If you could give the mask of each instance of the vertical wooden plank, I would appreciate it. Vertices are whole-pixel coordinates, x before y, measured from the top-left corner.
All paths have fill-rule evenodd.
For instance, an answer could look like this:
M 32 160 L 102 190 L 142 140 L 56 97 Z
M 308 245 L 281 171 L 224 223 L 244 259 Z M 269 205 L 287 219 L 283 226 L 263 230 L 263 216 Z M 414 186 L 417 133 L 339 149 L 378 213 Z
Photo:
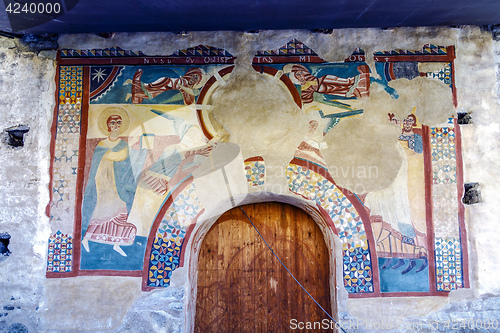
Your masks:
M 281 243 L 276 246 L 280 258 L 289 271 L 293 273 L 295 269 L 294 268 L 293 243 L 293 236 L 291 210 L 291 205 L 279 204 L 276 203 L 276 210 L 280 211 L 281 215 L 279 223 L 279 234 L 278 239 Z M 291 309 L 296 302 L 296 296 L 292 292 L 293 285 L 295 282 L 287 270 L 278 262 L 280 266 L 280 284 L 283 286 L 279 286 L 280 290 L 280 305 L 282 308 L 281 327 L 283 331 L 288 331 L 290 328 L 290 321 L 292 318 L 292 313 Z
M 230 294 L 231 296 L 229 310 L 230 308 L 230 327 L 232 332 L 240 332 L 243 313 L 241 305 L 242 299 L 242 288 L 241 284 L 242 280 L 242 273 L 243 259 L 241 254 L 242 242 L 242 231 L 243 225 L 241 209 L 233 209 L 230 211 L 231 215 L 231 233 L 230 237 L 231 243 L 231 257 L 229 265 L 230 286 Z
M 274 225 L 276 229 L 273 238 L 274 242 L 272 248 L 278 257 L 283 263 L 287 263 L 286 256 L 286 224 L 282 222 L 286 219 L 284 208 L 275 203 L 270 204 L 271 211 L 270 216 L 273 216 Z M 287 275 L 286 271 L 275 257 L 273 261 L 276 270 L 278 283 L 277 287 L 278 291 L 278 297 L 279 319 L 278 328 L 280 332 L 284 330 L 284 321 L 286 320 L 288 304 L 286 299 L 289 295 L 287 289 Z
M 279 277 L 280 279 L 279 270 L 279 263 L 272 253 L 268 249 L 266 257 L 268 274 L 267 275 L 268 297 L 268 331 L 278 333 L 281 321 L 281 316 L 280 309 L 281 305 L 279 301 L 280 292 Z M 266 224 L 267 228 L 267 232 L 263 236 L 272 249 L 276 249 L 276 243 L 277 234 L 279 229 L 278 218 L 276 215 L 276 209 L 273 203 L 266 203 L 264 213 L 268 216 Z
M 238 332 L 238 322 L 241 318 L 238 318 L 238 307 L 237 303 L 239 300 L 239 294 L 238 287 L 236 280 L 238 277 L 238 264 L 235 257 L 238 238 L 237 222 L 235 219 L 235 214 L 234 210 L 229 211 L 230 217 L 230 221 L 225 222 L 229 232 L 228 242 L 225 244 L 229 249 L 228 258 L 225 259 L 227 266 L 227 276 L 229 280 L 228 282 L 229 292 L 228 306 L 229 314 L 229 328 L 230 332 Z
M 237 261 L 238 271 L 234 273 L 237 276 L 236 285 L 238 289 L 238 299 L 237 301 L 238 307 L 236 310 L 237 312 L 238 332 L 246 332 L 246 329 L 249 319 L 253 321 L 250 314 L 245 311 L 245 303 L 251 292 L 247 279 L 249 278 L 248 273 L 246 269 L 245 254 L 246 245 L 247 241 L 244 236 L 248 234 L 248 229 L 247 219 L 240 208 L 236 208 L 235 211 L 237 218 L 237 226 L 238 234 L 236 246 L 237 250 L 235 257 Z
M 315 227 L 315 246 L 316 262 L 318 267 L 317 274 L 316 286 L 317 290 L 317 300 L 320 305 L 332 316 L 331 310 L 330 293 L 321 292 L 325 290 L 329 290 L 329 280 L 330 276 L 328 250 L 325 243 L 322 232 L 316 224 Z M 320 308 L 320 319 L 329 319 L 328 315 L 324 313 Z
M 244 299 L 248 289 L 245 285 L 245 276 L 243 271 L 245 264 L 244 265 L 243 247 L 244 249 L 243 231 L 246 226 L 246 224 L 243 219 L 244 214 L 242 213 L 241 209 L 233 209 L 236 213 L 237 217 L 236 221 L 237 221 L 235 228 L 237 232 L 235 244 L 237 250 L 235 254 L 235 269 L 237 266 L 237 270 L 233 273 L 237 277 L 235 283 L 237 290 L 238 295 L 236 300 L 237 306 L 235 310 L 236 314 L 237 328 L 238 332 L 243 332 L 245 318 L 248 314 L 243 311 L 243 305 Z
M 228 294 L 229 288 L 229 281 L 227 281 L 227 270 L 229 265 L 230 255 L 230 244 L 228 241 L 230 233 L 227 222 L 230 218 L 229 212 L 225 212 L 219 219 L 218 224 L 218 278 L 219 288 L 217 288 L 217 298 L 218 302 L 217 305 L 221 310 L 221 319 L 218 326 L 220 332 L 229 332 L 229 303 L 230 295 Z
M 309 216 L 299 209 L 293 209 L 293 218 L 292 222 L 294 233 L 294 243 L 293 254 L 295 261 L 294 273 L 296 277 L 301 284 L 305 282 L 305 267 L 309 267 L 305 261 L 305 258 L 302 252 L 303 246 L 303 225 L 308 222 Z M 296 283 L 294 283 L 293 293 L 296 299 L 296 304 L 294 316 L 297 320 L 303 322 L 305 321 L 304 304 L 307 300 L 307 296 L 301 287 Z
M 208 232 L 200 249 L 198 265 L 198 272 L 197 301 L 195 323 L 195 332 L 217 332 L 217 314 L 216 309 L 217 297 L 217 293 L 215 289 L 217 278 L 217 260 L 218 228 L 216 227 Z
M 261 257 L 259 257 L 259 245 L 261 241 L 260 237 L 254 227 L 250 224 L 250 239 L 251 253 L 250 266 L 252 270 L 253 282 L 252 294 L 251 301 L 253 306 L 252 310 L 254 318 L 253 325 L 249 328 L 254 332 L 258 332 L 261 327 L 267 323 L 267 320 L 262 319 L 257 314 L 261 309 L 262 307 L 261 302 L 267 303 L 267 300 L 262 300 L 265 295 L 259 294 L 259 288 L 260 278 L 263 271 L 265 273 L 266 268 L 262 266 L 263 262 Z M 255 205 L 247 205 L 251 211 L 251 219 L 255 220 Z M 261 224 L 261 221 L 257 222 Z M 264 328 L 267 330 L 267 327 Z
M 249 236 L 249 228 L 248 230 L 249 223 L 240 208 L 238 208 L 239 219 L 241 222 L 241 246 L 240 255 L 242 264 L 241 266 L 239 286 L 241 292 L 240 296 L 241 302 L 240 332 L 247 332 L 251 321 L 253 322 L 251 316 L 248 312 L 249 305 L 247 305 L 248 299 L 251 295 L 252 291 L 251 270 L 249 266 L 249 243 L 250 245 Z
M 303 222 L 303 243 L 304 245 L 302 251 L 304 258 L 305 264 L 307 267 L 304 272 L 304 280 L 303 285 L 310 294 L 310 295 L 316 299 L 318 295 L 315 285 L 316 279 L 316 273 L 319 268 L 315 256 L 315 242 L 316 238 L 315 231 L 315 223 L 310 219 L 308 219 Z M 308 295 L 304 301 L 304 307 L 305 321 L 314 321 L 318 319 L 317 310 L 317 305 Z
M 287 236 L 288 240 L 287 253 L 288 260 L 287 266 L 291 273 L 300 281 L 298 269 L 298 263 L 300 260 L 296 257 L 297 239 L 296 241 L 297 231 L 296 214 L 295 207 L 288 205 L 283 205 L 286 213 L 287 221 L 287 230 L 288 228 Z M 299 294 L 297 294 L 297 284 L 293 278 L 289 275 L 288 277 L 289 285 L 287 289 L 290 295 L 288 305 L 289 303 L 289 316 L 286 321 L 286 327 L 290 330 L 290 320 L 294 318 L 297 319 L 297 312 L 296 307 L 299 306 Z
M 313 272 L 311 284 L 311 288 L 313 288 L 313 294 L 317 302 L 324 308 L 323 300 L 325 297 L 325 293 L 321 292 L 323 290 L 322 287 L 324 287 L 321 283 L 321 281 L 325 267 L 324 262 L 320 261 L 321 256 L 321 252 L 318 247 L 318 240 L 320 236 L 319 234 L 321 233 L 318 228 L 315 224 L 311 224 L 311 227 L 314 231 L 311 245 L 314 264 L 316 268 Z M 313 302 L 312 306 L 315 308 L 315 321 L 321 321 L 325 316 L 324 312 Z
M 255 257 L 253 267 L 254 265 L 255 277 L 255 290 L 254 299 L 256 320 L 255 321 L 255 332 L 268 332 L 268 303 L 269 291 L 268 268 L 268 260 L 270 252 L 264 242 L 256 231 L 254 229 L 254 237 Z M 252 207 L 252 215 L 249 215 L 257 229 L 265 237 L 268 233 L 266 206 L 262 204 L 255 204 L 250 206 Z
M 244 214 L 242 214 L 243 227 L 242 234 L 242 243 L 243 247 L 242 252 L 243 264 L 242 271 L 243 277 L 242 282 L 244 282 L 242 300 L 242 312 L 244 316 L 242 324 L 241 332 L 255 332 L 255 324 L 256 320 L 255 315 L 255 302 L 254 298 L 255 292 L 255 270 L 253 261 L 255 257 L 255 232 L 253 227 Z M 253 215 L 253 205 L 245 205 L 243 208 L 249 217 Z
M 276 216 L 276 233 L 275 242 L 273 249 L 286 267 L 290 267 L 289 238 L 289 230 L 287 220 L 287 216 L 286 207 L 276 203 L 272 203 L 273 211 L 273 215 Z M 280 316 L 279 325 L 280 331 L 284 331 L 288 327 L 287 323 L 289 320 L 289 305 L 288 301 L 292 296 L 289 291 L 290 281 L 290 277 L 287 271 L 277 259 L 275 261 L 276 268 L 279 273 L 278 286 Z

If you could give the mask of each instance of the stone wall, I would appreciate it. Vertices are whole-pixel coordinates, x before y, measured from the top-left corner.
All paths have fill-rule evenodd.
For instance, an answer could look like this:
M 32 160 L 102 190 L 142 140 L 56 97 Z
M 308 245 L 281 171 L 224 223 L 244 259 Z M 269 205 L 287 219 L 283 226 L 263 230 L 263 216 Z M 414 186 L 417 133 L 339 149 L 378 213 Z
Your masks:
M 250 67 L 252 57 L 257 50 L 277 49 L 293 37 L 299 39 L 317 52 L 323 59 L 333 62 L 342 61 L 360 46 L 369 54 L 382 50 L 421 48 L 423 44 L 456 45 L 457 112 L 470 112 L 474 123 L 462 126 L 465 182 L 480 182 L 482 202 L 466 207 L 466 223 L 468 232 L 470 288 L 452 291 L 448 297 L 421 297 L 361 299 L 349 299 L 343 286 L 337 286 L 340 323 L 359 323 L 346 331 L 395 331 L 394 326 L 405 322 L 420 325 L 431 333 L 437 320 L 439 331 L 452 331 L 453 320 L 460 325 L 464 321 L 500 318 L 500 281 L 497 277 L 496 259 L 500 254 L 495 239 L 499 203 L 495 191 L 499 186 L 499 102 L 500 42 L 492 40 L 491 34 L 474 27 L 465 27 L 461 29 L 437 28 L 338 30 L 329 35 L 302 31 L 262 32 L 256 34 L 223 32 L 213 33 L 191 33 L 186 36 L 171 34 L 118 34 L 109 41 L 94 35 L 68 35 L 59 37 L 61 48 L 92 49 L 118 46 L 124 49 L 140 50 L 147 54 L 167 54 L 199 44 L 208 44 L 228 50 L 237 57 L 233 81 L 229 87 L 231 92 L 241 92 L 260 99 L 246 101 L 253 109 L 234 108 L 234 112 L 249 125 L 256 120 L 255 127 L 242 126 L 224 112 L 225 106 L 240 103 L 227 94 L 219 100 L 219 110 L 214 110 L 224 127 L 233 133 L 232 140 L 241 147 L 244 158 L 263 152 L 268 168 L 288 162 L 307 130 L 307 119 L 296 114 L 291 122 L 289 109 L 277 110 L 267 102 L 280 93 L 252 83 L 259 79 Z M 49 199 L 49 178 L 51 130 L 56 95 L 55 76 L 55 52 L 31 53 L 16 40 L 1 38 L 0 43 L 1 131 L 20 125 L 29 127 L 23 147 L 11 147 L 4 143 L 0 144 L 1 177 L 0 232 L 11 235 L 9 247 L 11 254 L 0 261 L 0 331 L 10 332 L 37 331 L 62 332 L 87 331 L 146 332 L 183 332 L 191 326 L 188 310 L 191 305 L 188 267 L 177 270 L 169 288 L 142 292 L 140 277 L 89 276 L 49 279 L 45 277 L 48 240 L 53 231 L 45 212 Z M 229 207 L 229 198 L 239 203 L 261 201 L 260 193 L 248 193 L 245 185 L 234 181 L 233 198 L 226 196 L 224 200 L 214 200 L 210 192 L 198 195 L 214 221 L 219 213 Z M 383 171 L 387 157 L 364 151 L 354 143 L 340 149 L 351 149 L 373 160 Z M 362 184 L 371 190 L 382 188 L 391 182 L 390 175 Z M 435 106 L 423 106 L 423 116 L 437 123 Z M 368 327 L 368 318 L 378 318 L 392 326 L 388 330 L 376 326 Z M 266 178 L 270 187 L 287 189 L 287 184 L 280 179 Z M 383 140 L 388 133 L 370 132 L 371 128 L 364 123 L 366 135 Z M 377 121 L 385 114 L 385 108 L 369 113 L 370 121 Z M 441 119 L 450 110 L 448 101 L 439 106 Z M 328 145 L 339 146 L 337 136 L 328 136 Z M 281 117 L 283 127 L 276 129 L 276 117 Z M 290 126 L 295 126 L 297 135 L 288 136 Z M 336 135 L 349 132 L 349 126 L 343 126 Z M 423 87 L 421 94 L 432 94 L 432 88 Z M 338 281 L 342 281 L 341 268 L 337 267 Z M 348 187 L 348 178 L 339 184 Z M 334 157 L 324 157 L 335 165 Z M 258 122 L 252 114 L 260 114 Z
M 21 125 L 29 127 L 29 132 L 25 134 L 24 146 L 14 148 L 0 143 L 2 191 L 3 198 L 0 210 L 0 229 L 11 236 L 9 246 L 10 256 L 2 258 L 0 314 L 1 318 L 0 330 L 22 332 L 24 328 L 34 332 L 40 329 L 40 314 L 44 306 L 44 273 L 46 262 L 46 240 L 49 233 L 48 219 L 45 215 L 45 208 L 48 198 L 48 179 L 50 131 L 54 103 L 55 81 L 54 60 L 42 54 L 38 55 L 25 50 L 14 40 L 2 38 L 0 56 L 0 89 L 2 96 L 0 103 L 2 111 L 0 115 L 2 135 L 6 136 L 4 130 Z

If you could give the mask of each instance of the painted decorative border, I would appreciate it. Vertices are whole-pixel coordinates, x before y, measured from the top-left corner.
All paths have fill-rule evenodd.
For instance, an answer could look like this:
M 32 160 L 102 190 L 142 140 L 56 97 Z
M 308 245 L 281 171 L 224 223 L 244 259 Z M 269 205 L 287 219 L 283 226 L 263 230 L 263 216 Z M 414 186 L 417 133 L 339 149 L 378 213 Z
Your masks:
M 266 172 L 265 163 L 263 158 L 259 156 L 255 157 L 249 158 L 244 161 L 245 175 L 249 186 L 259 186 L 265 184 L 265 176 Z
M 127 276 L 143 276 L 145 281 L 149 273 L 153 271 L 150 260 L 153 249 L 153 244 L 157 245 L 163 242 L 169 243 L 173 237 L 175 246 L 170 246 L 175 250 L 176 264 L 182 266 L 184 252 L 176 250 L 176 246 L 184 241 L 182 237 L 178 239 L 172 236 L 172 226 L 173 216 L 169 219 L 163 215 L 172 204 L 178 209 L 187 205 L 178 203 L 182 199 L 191 198 L 193 189 L 188 196 L 185 192 L 192 184 L 192 178 L 185 180 L 170 196 L 164 204 L 153 226 L 145 256 L 143 270 L 129 271 L 103 270 L 80 270 L 81 238 L 81 204 L 83 196 L 83 172 L 85 168 L 85 158 L 88 109 L 90 99 L 98 97 L 120 73 L 121 69 L 120 65 L 197 64 L 229 64 L 234 62 L 234 57 L 226 50 L 201 45 L 184 50 L 180 50 L 169 56 L 151 57 L 141 52 L 128 51 L 117 48 L 98 50 L 62 50 L 58 52 L 56 84 L 58 88 L 56 99 L 58 103 L 54 111 L 54 122 L 52 128 L 51 154 L 52 160 L 50 168 L 51 180 L 49 184 L 51 199 L 46 211 L 52 222 L 67 226 L 73 224 L 72 234 L 65 235 L 65 239 L 72 239 L 72 256 L 66 256 L 66 261 L 62 263 L 58 254 L 59 250 L 52 245 L 49 249 L 49 258 L 46 275 L 50 278 L 58 278 L 82 275 Z M 90 92 L 91 74 L 98 75 L 100 73 L 90 73 L 90 65 L 111 65 L 111 72 L 98 88 Z M 189 237 L 193 226 L 187 225 L 182 227 L 182 235 Z M 192 219 L 194 221 L 205 210 L 201 207 Z M 168 223 L 160 225 L 162 215 Z M 53 267 L 64 265 L 64 271 Z M 149 288 L 145 282 L 143 287 Z M 164 230 L 163 234 L 157 230 Z M 154 238 L 158 234 L 163 236 Z M 181 229 L 175 229 L 175 233 Z
M 193 48 L 179 51 L 169 56 L 148 56 L 142 53 L 114 48 L 103 50 L 63 50 L 58 53 L 57 86 L 57 106 L 54 112 L 50 190 L 52 199 L 47 209 L 52 224 L 68 225 L 67 221 L 74 221 L 73 234 L 64 235 L 59 231 L 53 235 L 47 268 L 47 277 L 67 277 L 81 275 L 110 275 L 143 276 L 143 290 L 168 286 L 171 272 L 182 265 L 184 249 L 194 224 L 204 209 L 197 202 L 191 179 L 186 179 L 165 202 L 151 230 L 145 256 L 143 270 L 131 271 L 81 271 L 79 264 L 81 240 L 80 222 L 88 106 L 90 98 L 97 98 L 110 82 L 105 83 L 91 97 L 88 90 L 91 74 L 89 65 L 111 65 L 113 76 L 119 75 L 119 65 L 218 64 L 233 64 L 235 58 L 225 50 L 200 45 Z M 463 191 L 463 174 L 460 129 L 454 118 L 447 126 L 430 128 L 423 126 L 422 135 L 424 142 L 424 162 L 426 167 L 427 235 L 435 235 L 430 239 L 429 268 L 429 282 L 435 289 L 428 292 L 381 293 L 377 260 L 369 216 L 362 202 L 356 195 L 336 186 L 327 170 L 318 165 L 305 160 L 295 159 L 287 166 L 286 174 L 291 192 L 315 203 L 342 242 L 344 284 L 351 297 L 444 296 L 456 288 L 469 288 L 467 242 L 463 206 L 461 202 Z M 456 106 L 456 90 L 454 82 L 454 68 L 455 50 L 453 46 L 426 45 L 418 51 L 398 50 L 377 52 L 373 55 L 376 62 L 387 64 L 387 78 L 394 79 L 394 64 L 400 62 L 442 62 L 447 64 L 441 72 L 424 73 L 426 77 L 440 80 L 451 87 Z M 325 63 L 316 53 L 295 38 L 278 50 L 258 52 L 253 60 L 254 70 L 278 77 L 288 88 L 297 105 L 302 106 L 300 95 L 292 82 L 277 69 L 263 64 L 280 63 Z M 197 112 L 202 129 L 209 139 L 214 137 L 207 111 L 211 107 L 206 103 L 212 91 L 232 72 L 233 66 L 228 66 L 209 79 L 198 96 Z M 345 62 L 365 62 L 365 52 L 358 48 Z M 263 161 L 249 159 L 244 161 L 253 173 L 251 164 L 262 174 Z M 55 244 L 65 244 L 63 257 Z M 189 207 L 189 214 L 178 215 L 183 208 Z M 452 193 L 451 197 L 440 195 L 441 191 Z M 443 212 L 443 207 L 449 207 L 452 202 L 453 209 Z
M 458 105 L 456 89 L 454 79 L 454 59 L 456 58 L 454 46 L 438 46 L 431 44 L 425 44 L 421 50 L 400 50 L 400 49 L 388 51 L 380 51 L 373 54 L 375 62 L 382 63 L 387 63 L 386 77 L 394 79 L 389 72 L 392 65 L 391 63 L 400 62 L 437 62 L 448 63 L 450 67 L 447 74 L 449 74 L 447 78 L 444 69 L 443 74 L 437 73 L 422 73 L 426 76 L 444 80 L 448 79 L 447 84 L 451 87 L 453 96 L 453 102 L 455 107 Z
M 312 200 L 324 214 L 327 222 L 339 237 L 342 243 L 343 261 L 343 276 L 344 286 L 352 298 L 361 295 L 375 296 L 379 294 L 378 267 L 372 264 L 375 259 L 375 254 L 369 250 L 374 248 L 373 238 L 368 215 L 362 204 L 353 193 L 336 186 L 331 176 L 326 169 L 303 159 L 294 158 L 287 167 L 286 174 L 290 191 L 308 200 Z

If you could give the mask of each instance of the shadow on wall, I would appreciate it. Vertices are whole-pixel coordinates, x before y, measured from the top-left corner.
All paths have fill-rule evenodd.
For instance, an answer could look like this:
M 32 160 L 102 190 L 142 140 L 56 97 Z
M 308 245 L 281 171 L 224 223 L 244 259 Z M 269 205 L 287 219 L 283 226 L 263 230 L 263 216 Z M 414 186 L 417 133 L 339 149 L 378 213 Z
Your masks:
M 467 183 L 463 185 L 465 190 L 464 196 L 462 200 L 463 203 L 467 205 L 475 204 L 481 202 L 481 195 L 480 190 L 479 183 Z
M 27 327 L 24 325 L 20 323 L 16 323 L 12 324 L 9 326 L 8 325 L 5 321 L 1 321 L 3 322 L 0 322 L 0 330 L 1 332 L 12 333 L 27 333 L 29 332 Z
M 7 259 L 7 258 L 11 253 L 8 247 L 10 240 L 11 236 L 7 233 L 0 233 L 0 263 Z
M 24 134 L 28 133 L 29 129 L 29 127 L 24 125 L 21 125 L 13 127 L 4 130 L 2 141 L 9 146 L 14 148 L 19 147 L 23 147 L 24 145 Z

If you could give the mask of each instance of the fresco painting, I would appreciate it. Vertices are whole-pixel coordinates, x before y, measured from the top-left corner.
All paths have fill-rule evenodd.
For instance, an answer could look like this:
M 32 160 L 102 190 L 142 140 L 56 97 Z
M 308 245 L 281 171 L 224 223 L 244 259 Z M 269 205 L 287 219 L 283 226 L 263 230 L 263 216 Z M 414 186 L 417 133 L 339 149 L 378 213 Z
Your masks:
M 68 226 L 72 231 L 52 230 L 47 276 L 52 278 L 85 275 L 121 275 L 142 277 L 144 290 L 169 286 L 172 272 L 183 265 L 185 247 L 190 234 L 205 210 L 197 197 L 193 174 L 210 156 L 221 135 L 210 114 L 213 93 L 232 76 L 234 57 L 226 50 L 200 45 L 168 56 L 150 57 L 140 52 L 126 51 L 118 48 L 103 50 L 62 50 L 59 54 L 59 95 L 54 126 L 50 213 L 51 221 Z M 278 50 L 258 51 L 253 60 L 253 67 L 257 72 L 275 77 L 309 120 L 309 130 L 286 167 L 285 174 L 289 195 L 301 198 L 305 205 L 315 206 L 341 241 L 343 284 L 351 297 L 410 296 L 442 296 L 451 290 L 469 286 L 464 267 L 467 260 L 466 238 L 462 205 L 458 197 L 463 183 L 462 179 L 459 128 L 454 118 L 440 127 L 428 127 L 417 118 L 414 106 L 408 106 L 405 117 L 399 118 L 388 111 L 387 123 L 400 128 L 399 144 L 404 161 L 392 185 L 386 189 L 364 193 L 354 193 L 337 185 L 321 152 L 329 147 L 323 139 L 339 122 L 349 118 L 362 118 L 364 114 L 357 101 L 369 98 L 372 84 L 378 84 L 395 100 L 403 93 L 391 87 L 391 81 L 421 78 L 440 81 L 448 86 L 456 104 L 456 92 L 454 84 L 454 47 L 426 45 L 419 51 L 397 50 L 373 53 L 376 74 L 371 72 L 362 49 L 358 49 L 342 63 L 327 63 L 300 41 L 293 39 Z M 266 185 L 266 165 L 262 156 L 247 156 L 241 166 L 243 180 L 250 191 Z M 426 61 L 441 65 L 440 69 L 424 72 Z M 59 252 L 56 245 L 64 242 L 64 250 Z
M 88 176 L 83 180 L 86 184 L 82 205 L 82 257 L 81 269 L 111 269 L 142 270 L 145 249 L 152 225 L 166 200 L 178 186 L 182 184 L 208 155 L 211 149 L 200 128 L 189 119 L 193 112 L 177 106 L 158 105 L 157 107 L 124 105 L 118 106 L 91 104 L 89 108 L 89 128 L 87 134 L 87 154 Z
M 260 156 L 256 156 L 254 157 L 248 158 L 244 161 L 245 167 L 245 175 L 248 182 L 248 185 L 253 186 L 265 185 L 265 163 L 264 159 Z
M 387 280 L 402 279 L 399 275 L 407 275 L 407 284 L 403 291 L 423 291 L 421 286 L 417 286 L 420 281 L 428 286 L 425 291 L 429 291 L 428 284 L 428 256 L 429 248 L 428 244 L 425 203 L 425 188 L 423 146 L 421 131 L 421 125 L 417 125 L 417 118 L 412 112 L 403 120 L 396 119 L 393 113 L 388 115 L 388 120 L 402 128 L 399 141 L 404 151 L 404 157 L 403 164 L 392 187 L 366 195 L 365 204 L 370 212 L 370 220 L 374 234 L 379 260 L 379 268 L 381 276 L 381 281 L 384 281 L 383 275 L 387 276 Z

